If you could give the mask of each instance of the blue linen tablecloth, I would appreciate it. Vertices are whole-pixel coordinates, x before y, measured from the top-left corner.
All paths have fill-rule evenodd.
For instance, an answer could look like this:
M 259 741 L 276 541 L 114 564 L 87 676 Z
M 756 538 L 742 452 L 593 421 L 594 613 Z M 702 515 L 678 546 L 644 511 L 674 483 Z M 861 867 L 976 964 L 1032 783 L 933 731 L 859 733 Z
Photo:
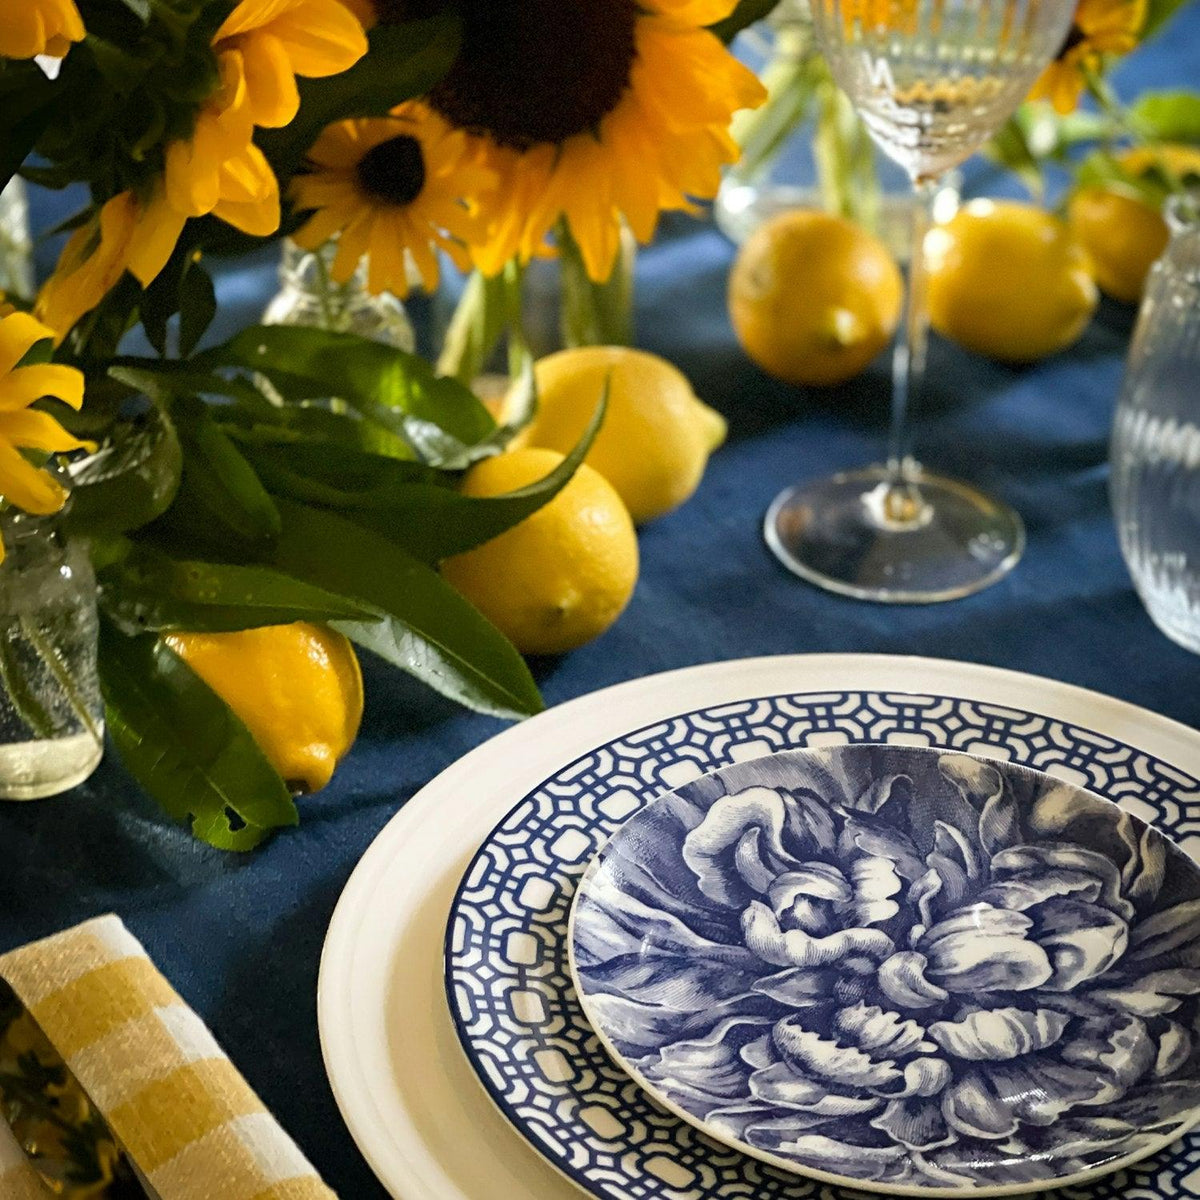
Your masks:
M 760 374 L 738 350 L 727 319 L 723 292 L 733 249 L 713 227 L 683 219 L 666 222 L 659 242 L 637 261 L 639 342 L 681 365 L 705 399 L 730 417 L 730 436 L 691 503 L 642 532 L 642 574 L 631 607 L 608 635 L 567 657 L 534 664 L 548 705 L 615 683 L 679 666 L 755 655 L 831 651 L 880 652 L 946 657 L 1029 671 L 1105 692 L 1200 726 L 1200 661 L 1160 636 L 1141 607 L 1119 554 L 1107 498 L 1107 438 L 1133 311 L 1107 302 L 1071 352 L 1024 370 L 990 364 L 935 339 L 930 362 L 931 394 L 919 419 L 918 453 L 931 466 L 982 485 L 1014 504 L 1028 523 L 1029 551 L 1011 577 L 975 598 L 927 608 L 877 607 L 834 597 L 801 583 L 779 567 L 759 536 L 763 511 L 777 492 L 794 481 L 878 458 L 889 398 L 886 361 L 846 386 L 819 394 L 786 387 Z M 0 952 L 104 911 L 117 911 L 188 1002 L 208 1021 L 234 1061 L 340 1195 L 350 1200 L 385 1197 L 341 1123 L 323 1071 L 317 1035 L 315 992 L 320 948 L 335 902 L 356 862 L 390 816 L 436 773 L 502 728 L 500 722 L 464 713 L 379 663 L 364 662 L 368 708 L 361 738 L 328 790 L 301 802 L 303 824 L 246 859 L 209 851 L 161 819 L 112 759 L 83 787 L 55 801 L 0 807 Z M 1115 78 L 1126 96 L 1144 87 L 1200 86 L 1200 4 L 1190 3 L 1166 36 L 1124 63 Z M 218 279 L 220 336 L 255 319 L 275 286 L 273 254 L 265 254 Z M 38 195 L 33 206 L 38 226 L 47 229 L 73 209 L 71 198 Z

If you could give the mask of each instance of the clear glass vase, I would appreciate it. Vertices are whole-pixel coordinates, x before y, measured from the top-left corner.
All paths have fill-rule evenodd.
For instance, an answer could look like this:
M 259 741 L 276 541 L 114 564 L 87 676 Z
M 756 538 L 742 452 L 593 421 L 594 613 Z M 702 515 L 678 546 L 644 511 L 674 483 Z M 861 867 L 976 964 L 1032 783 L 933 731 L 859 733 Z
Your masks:
M 33 246 L 29 222 L 29 213 L 24 181 L 15 176 L 0 193 L 0 294 L 30 298 L 34 289 L 33 262 Z
M 265 308 L 263 319 L 264 324 L 302 326 L 336 332 L 348 332 L 395 347 L 410 353 L 415 350 L 416 341 L 414 329 L 404 304 L 391 293 L 371 294 L 367 289 L 367 264 L 364 260 L 347 283 L 339 284 L 332 279 L 330 272 L 337 245 L 331 241 L 312 253 L 285 239 L 280 270 L 280 289 Z
M 1111 450 L 1112 498 L 1121 547 L 1138 592 L 1155 624 L 1171 639 L 1200 654 L 1200 389 L 1200 193 L 1172 198 L 1165 209 L 1171 236 L 1165 252 L 1150 272 L 1131 347 L 1115 419 Z
M 757 69 L 769 95 L 765 106 L 738 114 L 733 131 L 743 153 L 726 174 L 713 207 L 717 225 L 734 243 L 742 243 L 759 225 L 780 212 L 798 208 L 816 208 L 837 213 L 877 233 L 901 263 L 909 259 L 911 235 L 911 198 L 906 173 L 877 149 L 848 97 L 835 83 L 817 44 L 808 0 L 781 0 L 770 16 L 744 32 L 738 46 Z M 935 220 L 948 220 L 958 208 L 961 175 L 954 171 L 943 180 L 935 204 Z
M 0 800 L 31 800 L 60 793 L 86 780 L 99 764 L 103 749 L 104 712 L 97 672 L 98 615 L 96 581 L 83 544 L 66 539 L 54 518 L 37 518 L 9 508 L 0 517 L 7 557 L 0 566 Z

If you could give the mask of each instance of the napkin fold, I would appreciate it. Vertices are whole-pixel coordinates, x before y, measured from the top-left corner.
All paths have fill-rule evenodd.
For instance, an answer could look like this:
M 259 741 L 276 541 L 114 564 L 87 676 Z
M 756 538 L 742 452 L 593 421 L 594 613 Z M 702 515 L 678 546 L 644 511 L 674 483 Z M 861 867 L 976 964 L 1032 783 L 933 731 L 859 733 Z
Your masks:
M 0 978 L 7 982 L 108 1124 L 109 1129 L 158 1200 L 338 1200 L 231 1063 L 203 1022 L 180 998 L 117 916 L 106 916 L 0 956 Z M 43 1200 L 49 1193 L 22 1182 L 15 1161 L 7 1169 L 16 1181 L 10 1188 L 6 1165 L 17 1146 L 0 1120 L 0 1195 L 6 1200 Z

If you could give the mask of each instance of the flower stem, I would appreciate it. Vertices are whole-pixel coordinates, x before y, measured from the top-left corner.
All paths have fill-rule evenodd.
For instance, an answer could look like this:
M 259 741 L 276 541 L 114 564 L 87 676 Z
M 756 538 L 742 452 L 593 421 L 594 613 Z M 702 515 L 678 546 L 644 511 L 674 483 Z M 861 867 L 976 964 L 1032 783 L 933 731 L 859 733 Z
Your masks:
M 623 225 L 620 234 L 620 247 L 608 280 L 598 283 L 590 278 L 579 246 L 565 221 L 559 221 L 555 237 L 559 246 L 562 287 L 562 331 L 564 343 L 569 347 L 592 345 L 630 345 L 633 340 L 633 272 L 637 244 L 631 232 Z

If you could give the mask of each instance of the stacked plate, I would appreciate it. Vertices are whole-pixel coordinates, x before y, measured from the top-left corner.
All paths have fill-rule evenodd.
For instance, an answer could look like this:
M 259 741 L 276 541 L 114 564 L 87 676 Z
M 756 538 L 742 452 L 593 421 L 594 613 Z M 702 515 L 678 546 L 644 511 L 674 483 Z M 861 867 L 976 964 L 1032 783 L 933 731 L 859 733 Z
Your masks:
M 458 762 L 407 804 L 360 863 L 336 912 L 321 969 L 320 1022 L 329 1075 L 350 1130 L 386 1188 L 399 1200 L 554 1200 L 583 1194 L 627 1200 L 847 1200 L 864 1192 L 935 1196 L 1010 1194 L 1067 1185 L 1074 1200 L 1163 1199 L 1200 1195 L 1200 1017 L 1200 734 L 1140 709 L 1062 684 L 970 665 L 872 656 L 800 656 L 720 664 L 644 679 L 572 702 L 508 731 Z

